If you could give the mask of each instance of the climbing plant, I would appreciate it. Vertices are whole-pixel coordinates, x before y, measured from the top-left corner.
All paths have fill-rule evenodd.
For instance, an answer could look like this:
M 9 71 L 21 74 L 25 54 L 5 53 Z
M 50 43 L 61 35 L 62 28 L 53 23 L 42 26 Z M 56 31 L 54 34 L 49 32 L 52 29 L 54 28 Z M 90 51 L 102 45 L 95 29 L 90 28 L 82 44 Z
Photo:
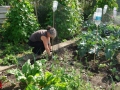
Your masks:
M 48 14 L 47 18 L 47 22 L 46 25 L 51 24 L 49 25 L 53 25 L 53 13 L 54 15 L 54 25 L 57 30 L 58 34 L 58 38 L 62 39 L 67 38 L 69 38 L 77 34 L 80 30 L 81 23 L 83 19 L 82 16 L 82 11 L 81 13 L 79 2 L 76 0 L 63 0 L 65 1 L 61 0 L 58 0 L 58 8 L 56 12 L 54 13 L 52 12 L 52 8 L 49 10 L 51 10 Z M 52 7 L 52 3 L 51 6 L 49 7 Z
M 39 24 L 38 24 L 35 16 L 33 12 L 34 12 L 34 10 L 32 6 L 28 1 L 24 0 L 15 0 L 11 1 L 11 6 L 10 10 L 7 15 L 7 19 L 8 18 L 3 26 L 4 30 L 2 33 L 3 36 L 5 41 L 16 43 L 25 42 L 28 38 L 31 33 L 39 28 Z

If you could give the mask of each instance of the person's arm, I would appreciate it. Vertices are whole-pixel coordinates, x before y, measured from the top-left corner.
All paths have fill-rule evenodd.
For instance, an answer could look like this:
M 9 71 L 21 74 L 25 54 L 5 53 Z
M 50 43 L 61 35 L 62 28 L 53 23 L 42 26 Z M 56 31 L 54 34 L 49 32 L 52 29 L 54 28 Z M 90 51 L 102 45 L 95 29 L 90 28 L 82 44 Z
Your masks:
M 51 52 L 52 50 L 52 45 L 51 47 L 50 36 L 48 39 L 48 46 L 50 50 Z
M 43 42 L 45 49 L 49 56 L 51 56 L 51 54 L 48 44 L 48 40 L 45 36 L 41 36 L 41 39 Z

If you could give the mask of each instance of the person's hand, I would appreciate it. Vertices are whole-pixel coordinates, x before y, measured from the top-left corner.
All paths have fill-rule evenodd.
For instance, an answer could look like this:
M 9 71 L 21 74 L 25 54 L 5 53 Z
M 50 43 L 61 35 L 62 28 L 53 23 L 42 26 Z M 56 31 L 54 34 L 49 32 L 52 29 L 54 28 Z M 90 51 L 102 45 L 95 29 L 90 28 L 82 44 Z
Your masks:
M 49 57 L 48 55 L 48 60 L 52 60 L 52 53 L 51 51 Z
M 50 55 L 48 56 L 52 56 L 52 52 L 50 50 Z

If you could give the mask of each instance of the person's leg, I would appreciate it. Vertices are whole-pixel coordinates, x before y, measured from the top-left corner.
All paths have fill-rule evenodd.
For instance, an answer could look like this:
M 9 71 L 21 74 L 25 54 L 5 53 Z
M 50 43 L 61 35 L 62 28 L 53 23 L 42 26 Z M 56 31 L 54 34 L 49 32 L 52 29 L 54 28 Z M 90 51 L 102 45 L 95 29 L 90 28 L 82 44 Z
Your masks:
M 29 46 L 34 47 L 32 51 L 35 55 L 36 54 L 41 55 L 44 51 L 45 50 L 44 45 L 42 41 L 38 41 L 34 42 L 30 41 L 28 43 Z

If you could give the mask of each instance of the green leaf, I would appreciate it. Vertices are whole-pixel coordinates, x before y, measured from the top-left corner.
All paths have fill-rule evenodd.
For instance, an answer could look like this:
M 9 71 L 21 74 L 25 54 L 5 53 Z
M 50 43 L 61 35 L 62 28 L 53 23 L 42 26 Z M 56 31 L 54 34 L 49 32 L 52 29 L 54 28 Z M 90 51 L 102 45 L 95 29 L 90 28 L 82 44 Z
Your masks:
M 29 84 L 26 88 L 25 90 L 40 90 L 39 87 L 31 84 Z
M 33 83 L 37 82 L 35 80 L 36 78 L 34 76 L 30 75 L 27 77 L 27 80 L 28 84 Z
M 24 75 L 25 73 L 25 76 L 27 76 L 31 74 L 32 66 L 30 62 L 30 60 L 28 60 L 22 67 L 22 71 Z
M 120 81 L 120 77 L 117 75 L 115 75 L 115 78 L 119 81 Z

